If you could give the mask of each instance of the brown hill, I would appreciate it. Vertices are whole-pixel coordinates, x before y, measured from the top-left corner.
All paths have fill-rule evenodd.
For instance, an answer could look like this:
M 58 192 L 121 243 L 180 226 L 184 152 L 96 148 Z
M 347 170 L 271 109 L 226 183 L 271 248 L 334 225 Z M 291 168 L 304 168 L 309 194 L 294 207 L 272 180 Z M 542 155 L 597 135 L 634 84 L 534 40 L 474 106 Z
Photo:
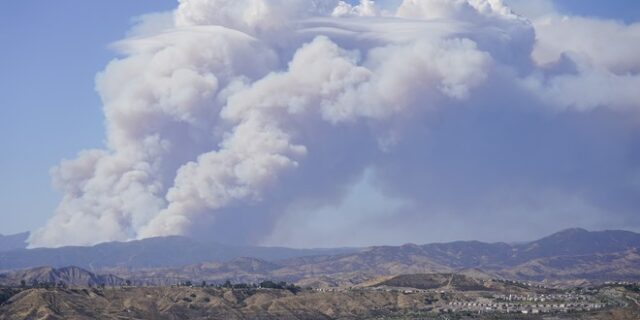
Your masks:
M 0 276 L 0 285 L 9 286 L 14 286 L 21 285 L 23 280 L 26 285 L 49 284 L 63 284 L 69 286 L 93 286 L 100 285 L 113 286 L 125 283 L 124 279 L 111 275 L 97 275 L 81 268 L 75 267 L 66 267 L 57 269 L 49 267 L 41 267 L 2 274 Z
M 488 288 L 484 286 L 483 281 L 462 275 L 456 274 L 448 274 L 442 273 L 440 274 L 409 274 L 396 276 L 377 284 L 376 286 L 405 287 L 427 290 L 440 289 L 444 289 L 464 291 L 484 290 Z
M 503 277 L 512 279 L 533 280 L 541 281 L 544 280 L 557 280 L 586 279 L 594 281 L 621 280 L 640 280 L 640 255 L 638 250 L 634 249 L 623 252 L 604 254 L 561 256 L 535 259 L 514 267 L 504 269 L 499 271 L 498 274 Z
M 55 319 L 172 319 L 285 319 L 445 319 L 546 319 L 635 320 L 640 315 L 637 292 L 619 288 L 610 288 L 593 298 L 598 299 L 611 299 L 612 293 L 618 297 L 613 301 L 627 301 L 598 311 L 575 313 L 559 313 L 530 316 L 526 315 L 465 312 L 441 314 L 442 309 L 449 309 L 451 301 L 488 301 L 494 292 L 458 291 L 441 293 L 433 292 L 407 292 L 403 290 L 381 290 L 377 288 L 327 291 L 305 290 L 295 293 L 285 290 L 263 289 L 226 289 L 175 287 L 117 287 L 103 289 L 99 288 L 69 289 L 62 288 L 44 289 L 28 289 L 13 295 L 9 300 L 0 305 L 0 320 Z M 429 275 L 434 282 L 455 282 L 464 286 L 469 279 L 452 279 L 447 275 Z M 422 281 L 426 279 L 421 275 L 413 275 L 413 280 Z M 397 278 L 401 282 L 412 278 Z M 521 292 L 526 296 L 532 292 Z
M 129 319 L 306 319 L 366 319 L 374 317 L 388 317 L 430 309 L 426 295 L 406 295 L 396 292 L 352 291 L 324 293 L 307 291 L 296 294 L 283 290 L 260 289 L 256 290 L 224 290 L 193 288 L 165 288 L 88 289 L 80 290 L 56 289 L 52 290 L 38 289 L 27 290 L 12 297 L 7 303 L 0 307 L 0 319 Z

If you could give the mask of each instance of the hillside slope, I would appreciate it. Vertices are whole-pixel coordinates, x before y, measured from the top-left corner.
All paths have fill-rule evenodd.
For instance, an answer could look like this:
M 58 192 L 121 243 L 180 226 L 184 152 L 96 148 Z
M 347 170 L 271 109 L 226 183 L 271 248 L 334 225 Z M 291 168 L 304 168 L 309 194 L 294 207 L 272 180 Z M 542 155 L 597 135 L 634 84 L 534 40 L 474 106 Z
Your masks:
M 40 267 L 31 269 L 12 272 L 0 275 L 0 285 L 9 286 L 14 286 L 21 285 L 23 280 L 26 285 L 49 284 L 57 285 L 61 283 L 68 286 L 93 286 L 100 285 L 113 286 L 125 283 L 124 279 L 111 275 L 97 275 L 81 268 L 77 267 L 66 267 L 57 269 L 50 267 Z

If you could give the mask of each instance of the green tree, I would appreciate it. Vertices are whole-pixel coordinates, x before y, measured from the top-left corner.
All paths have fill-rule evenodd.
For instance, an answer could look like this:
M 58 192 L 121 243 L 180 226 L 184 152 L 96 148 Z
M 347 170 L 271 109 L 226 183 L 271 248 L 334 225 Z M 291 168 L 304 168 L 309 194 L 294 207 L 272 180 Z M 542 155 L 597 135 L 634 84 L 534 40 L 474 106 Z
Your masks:
M 268 280 L 261 282 L 260 285 L 261 288 L 276 289 L 284 289 L 282 288 L 284 287 L 279 284 L 269 280 Z

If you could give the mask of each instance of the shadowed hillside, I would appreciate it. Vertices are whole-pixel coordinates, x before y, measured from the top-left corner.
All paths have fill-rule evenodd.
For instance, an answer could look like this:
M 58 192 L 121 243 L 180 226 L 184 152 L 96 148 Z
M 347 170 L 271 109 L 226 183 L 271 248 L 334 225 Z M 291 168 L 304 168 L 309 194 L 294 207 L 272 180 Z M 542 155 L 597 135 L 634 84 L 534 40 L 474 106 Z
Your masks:
M 125 280 L 112 275 L 97 275 L 81 268 L 75 267 L 66 267 L 57 269 L 50 267 L 40 267 L 31 269 L 12 272 L 0 275 L 0 285 L 11 286 L 23 285 L 36 286 L 40 284 L 72 286 L 94 286 L 101 285 L 112 286 L 124 284 Z
M 0 270 L 22 269 L 37 266 L 47 266 L 60 267 L 73 265 L 93 270 L 108 267 L 144 268 L 173 267 L 213 261 L 227 261 L 241 257 L 251 257 L 268 260 L 274 260 L 313 255 L 329 255 L 347 252 L 352 252 L 356 249 L 343 248 L 333 249 L 296 249 L 276 247 L 268 247 L 232 246 L 213 243 L 204 243 L 184 237 L 173 236 L 147 239 L 128 242 L 115 242 L 105 243 L 89 247 L 70 247 L 26 249 L 7 252 L 0 252 Z

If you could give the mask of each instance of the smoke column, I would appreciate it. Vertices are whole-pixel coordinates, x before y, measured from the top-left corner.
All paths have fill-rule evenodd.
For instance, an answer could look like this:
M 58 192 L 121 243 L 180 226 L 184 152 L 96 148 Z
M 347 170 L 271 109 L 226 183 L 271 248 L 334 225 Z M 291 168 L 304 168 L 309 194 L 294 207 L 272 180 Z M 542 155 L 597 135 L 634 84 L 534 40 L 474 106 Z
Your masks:
M 600 108 L 633 115 L 640 105 L 640 59 L 628 50 L 593 51 L 593 37 L 578 30 L 610 28 L 615 37 L 593 35 L 603 47 L 638 44 L 639 27 L 583 18 L 564 19 L 553 13 L 534 22 L 516 14 L 499 0 L 445 0 L 363 1 L 357 5 L 327 0 L 180 0 L 167 25 L 146 19 L 130 37 L 113 45 L 123 57 L 110 62 L 96 80 L 106 119 L 106 146 L 102 149 L 81 151 L 75 159 L 65 160 L 52 170 L 54 184 L 64 195 L 47 226 L 33 233 L 29 241 L 32 247 L 91 244 L 172 235 L 189 235 L 217 225 L 219 219 L 233 219 L 234 215 L 276 222 L 285 208 L 302 198 L 315 203 L 335 202 L 344 197 L 344 190 L 372 167 L 384 192 L 417 201 L 424 196 L 415 190 L 403 190 L 394 183 L 414 173 L 394 170 L 399 167 L 419 168 L 402 155 L 419 151 L 429 133 L 419 133 L 435 123 L 440 115 L 518 101 L 545 114 L 588 112 Z M 256 237 L 269 235 L 269 227 Z

